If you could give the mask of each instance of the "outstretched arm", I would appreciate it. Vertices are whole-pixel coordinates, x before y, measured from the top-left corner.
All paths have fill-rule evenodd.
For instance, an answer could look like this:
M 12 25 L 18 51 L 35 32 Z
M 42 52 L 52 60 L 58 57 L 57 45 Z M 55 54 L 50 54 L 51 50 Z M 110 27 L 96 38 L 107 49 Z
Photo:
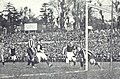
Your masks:
M 68 47 L 67 46 L 63 47 L 62 55 L 63 54 L 65 54 L 65 49 Z

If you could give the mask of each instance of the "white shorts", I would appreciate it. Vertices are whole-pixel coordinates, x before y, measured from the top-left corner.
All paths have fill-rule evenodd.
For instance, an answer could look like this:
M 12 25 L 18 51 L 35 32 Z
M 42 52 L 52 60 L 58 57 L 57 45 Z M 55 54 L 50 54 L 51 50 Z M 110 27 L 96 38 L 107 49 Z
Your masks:
M 11 60 L 14 60 L 14 62 L 17 58 L 15 54 L 14 56 L 11 56 Z
M 45 53 L 38 52 L 37 54 L 36 52 L 36 55 L 38 58 L 39 63 L 40 62 L 42 57 L 43 60 L 47 60 L 47 55 L 46 57 Z
M 76 57 L 75 59 L 74 54 L 73 52 L 67 52 L 67 59 L 70 60 L 76 61 Z

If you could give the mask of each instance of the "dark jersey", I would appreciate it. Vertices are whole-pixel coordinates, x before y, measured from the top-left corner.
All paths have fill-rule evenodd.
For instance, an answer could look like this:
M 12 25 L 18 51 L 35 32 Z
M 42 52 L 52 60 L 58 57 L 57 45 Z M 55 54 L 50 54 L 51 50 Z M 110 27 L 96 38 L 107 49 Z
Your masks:
M 74 46 L 71 46 L 67 45 L 67 52 L 72 52 L 74 48 Z
M 14 56 L 15 54 L 15 48 L 13 49 L 11 49 L 11 56 Z
M 83 50 L 81 50 L 79 51 L 80 57 L 84 58 L 84 54 Z
M 30 54 L 33 55 L 34 54 L 31 48 L 29 48 L 28 47 L 27 52 L 29 56 Z

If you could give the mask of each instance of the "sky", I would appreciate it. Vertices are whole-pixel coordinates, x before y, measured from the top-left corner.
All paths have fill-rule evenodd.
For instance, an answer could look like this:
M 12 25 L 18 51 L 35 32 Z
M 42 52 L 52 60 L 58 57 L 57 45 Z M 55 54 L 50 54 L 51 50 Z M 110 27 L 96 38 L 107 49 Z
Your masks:
M 0 10 L 2 10 L 6 3 L 7 4 L 9 2 L 13 4 L 19 11 L 22 6 L 24 8 L 26 6 L 29 8 L 31 8 L 32 12 L 36 14 L 36 16 L 40 14 L 40 8 L 41 8 L 43 3 L 46 3 L 50 1 L 51 0 L 0 0 L 1 1 L 3 2 L 0 2 L 0 4 L 3 4 L 0 6 Z
M 50 1 L 51 0 L 0 0 L 0 11 L 3 10 L 5 5 L 9 2 L 13 4 L 19 11 L 21 7 L 29 6 L 27 7 L 31 8 L 32 12 L 35 13 L 36 16 L 40 15 L 40 8 L 41 8 L 43 3 L 46 3 Z M 111 5 L 111 0 L 99 0 L 102 4 L 103 5 Z M 111 13 L 109 13 L 103 12 L 104 16 L 105 14 L 105 19 L 107 19 L 107 20 L 111 18 Z M 100 16 L 98 12 L 94 13 L 94 16 L 98 16 L 96 17 L 100 18 Z M 92 0 L 93 5 L 95 2 L 96 4 L 98 0 Z M 105 9 L 109 9 L 111 8 L 107 8 Z M 114 1 L 115 1 L 116 0 L 114 0 Z M 119 0 L 119 1 L 120 1 L 120 0 Z
M 112 4 L 111 1 L 112 0 L 99 0 L 100 2 L 101 4 L 102 2 L 102 7 L 107 10 L 111 11 L 111 9 L 110 5 Z M 103 11 L 104 19 L 106 20 L 110 20 L 111 18 L 111 12 L 109 13 L 107 13 Z M 96 18 L 101 18 L 100 13 L 99 15 L 99 10 L 95 9 L 93 10 L 95 11 L 93 15 L 94 16 L 98 17 Z M 97 3 L 97 1 L 98 0 L 92 0 L 93 5 L 95 3 Z M 95 4 L 97 5 L 99 4 Z
M 100 1 L 102 3 L 102 7 L 106 10 L 109 10 L 110 12 L 108 13 L 103 11 L 104 19 L 107 20 L 111 20 L 111 13 L 111 9 L 112 1 L 115 2 L 116 1 L 120 1 L 120 0 L 92 0 L 92 2 L 93 4 L 97 2 L 98 1 Z M 100 14 L 98 13 L 100 12 L 95 12 L 93 16 L 96 16 L 97 18 L 101 18 Z M 115 15 L 112 16 L 116 18 L 117 21 L 117 16 Z M 114 8 L 114 10 L 115 10 L 115 9 Z

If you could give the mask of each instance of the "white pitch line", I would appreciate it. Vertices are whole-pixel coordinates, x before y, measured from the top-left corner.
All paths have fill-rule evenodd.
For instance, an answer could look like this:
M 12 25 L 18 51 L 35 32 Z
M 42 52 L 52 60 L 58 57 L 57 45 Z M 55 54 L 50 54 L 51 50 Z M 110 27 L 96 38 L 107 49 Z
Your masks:
M 61 74 L 65 73 L 68 74 L 73 73 L 86 72 L 84 71 L 67 71 L 65 72 L 60 72 L 56 73 L 58 72 L 54 73 L 56 72 L 52 73 L 43 73 L 31 74 L 25 74 L 21 75 L 23 74 L 19 75 L 15 75 L 21 77 L 34 76 L 47 75 L 49 76 L 57 74 Z M 10 76 L 7 74 L 0 74 L 0 78 L 7 78 L 16 77 L 14 76 Z
M 0 79 L 3 78 L 11 78 L 15 76 L 8 76 L 4 74 L 4 76 L 0 76 Z
M 87 71 L 84 70 L 79 70 L 75 71 L 71 71 L 61 72 L 47 73 L 43 73 L 31 74 L 26 74 L 16 75 L 16 76 L 21 77 L 34 76 L 46 75 L 49 76 L 57 74 L 65 74 L 78 73 L 82 72 L 80 73 L 85 72 Z M 0 74 L 0 78 L 11 78 L 15 77 L 14 75 L 10 76 L 7 74 Z M 95 69 L 93 70 L 89 70 L 91 71 L 95 71 L 106 70 L 110 70 L 108 69 Z M 113 68 L 116 69 L 120 69 L 120 68 Z

